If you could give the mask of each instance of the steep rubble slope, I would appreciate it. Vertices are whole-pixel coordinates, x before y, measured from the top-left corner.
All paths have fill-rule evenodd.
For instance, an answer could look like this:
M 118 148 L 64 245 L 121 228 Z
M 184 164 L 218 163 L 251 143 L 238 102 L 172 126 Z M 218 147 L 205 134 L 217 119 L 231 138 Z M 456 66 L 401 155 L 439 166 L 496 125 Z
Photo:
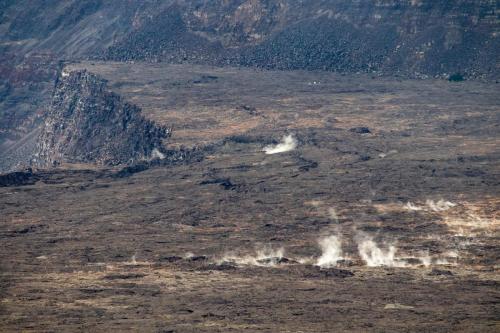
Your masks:
M 0 172 L 21 168 L 29 164 L 29 159 L 35 147 L 40 125 L 43 121 L 43 117 L 50 103 L 55 81 L 57 77 L 59 64 L 48 54 L 39 54 L 20 58 L 13 56 L 5 56 L 0 59 Z
M 151 15 L 142 17 L 127 37 L 117 41 L 107 52 L 107 58 L 119 60 L 144 59 L 149 60 L 186 61 L 202 63 L 227 64 L 283 69 L 330 70 L 344 72 L 372 71 L 413 76 L 432 75 L 447 75 L 458 71 L 474 77 L 498 72 L 499 49 L 497 8 L 493 2 L 464 0 L 454 1 L 435 0 L 403 1 L 386 0 L 349 2 L 341 1 L 298 1 L 286 0 L 276 1 L 250 0 L 246 1 L 186 1 L 179 5 L 160 10 Z M 178 29 L 170 29 L 171 24 Z
M 74 0 L 38 2 L 20 0 L 7 2 L 0 9 L 0 50 L 20 53 L 50 51 L 67 58 L 95 57 L 103 54 L 105 59 L 189 62 L 220 65 L 227 64 L 283 69 L 300 69 L 329 70 L 345 72 L 377 72 L 415 76 L 430 75 L 448 75 L 458 71 L 470 77 L 489 76 L 499 77 L 499 37 L 498 2 L 489 0 L 368 0 L 364 1 L 230 0 L 138 0 L 105 2 L 101 0 L 78 1 Z
M 162 153 L 162 140 L 170 135 L 170 130 L 164 127 L 159 127 L 142 116 L 139 108 L 134 105 L 124 102 L 119 96 L 107 90 L 106 81 L 86 71 L 77 71 L 69 73 L 63 72 L 57 83 L 51 106 L 41 133 L 38 139 L 35 157 L 33 163 L 38 166 L 56 165 L 61 162 L 109 164 L 113 165 L 149 158 Z
M 5 0 L 0 3 L 0 51 L 18 54 L 25 54 L 49 51 L 65 58 L 76 58 L 94 54 L 113 43 L 116 37 L 125 33 L 132 27 L 131 23 L 135 13 L 141 5 L 143 1 L 63 0 L 33 1 L 29 0 Z

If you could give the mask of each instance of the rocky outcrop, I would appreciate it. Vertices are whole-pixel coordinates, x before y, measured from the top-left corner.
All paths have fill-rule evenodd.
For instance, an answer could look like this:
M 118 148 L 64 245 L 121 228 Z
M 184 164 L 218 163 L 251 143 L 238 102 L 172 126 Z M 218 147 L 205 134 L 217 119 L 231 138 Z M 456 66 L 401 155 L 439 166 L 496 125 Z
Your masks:
M 39 178 L 39 175 L 33 173 L 32 169 L 28 168 L 27 170 L 21 171 L 4 174 L 0 174 L 0 187 L 16 186 L 29 185 L 34 185 Z
M 57 82 L 51 105 L 38 140 L 35 156 L 32 162 L 35 166 L 44 167 L 56 165 L 62 162 L 79 163 L 94 163 L 104 165 L 113 165 L 132 162 L 161 156 L 163 151 L 162 140 L 170 136 L 170 130 L 159 126 L 141 116 L 141 110 L 136 106 L 123 101 L 121 97 L 107 89 L 106 81 L 86 71 L 78 71 L 67 73 L 63 71 Z

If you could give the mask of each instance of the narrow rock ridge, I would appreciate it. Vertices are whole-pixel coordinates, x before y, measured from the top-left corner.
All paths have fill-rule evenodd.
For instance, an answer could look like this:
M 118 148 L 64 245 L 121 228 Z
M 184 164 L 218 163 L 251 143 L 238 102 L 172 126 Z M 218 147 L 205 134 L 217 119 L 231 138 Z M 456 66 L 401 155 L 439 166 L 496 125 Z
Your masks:
M 108 90 L 106 80 L 84 70 L 83 71 L 63 72 L 57 81 L 52 101 L 38 140 L 32 164 L 37 167 L 44 167 L 55 166 L 63 162 L 74 163 L 93 163 L 101 165 L 114 165 L 135 162 L 161 156 L 164 151 L 162 140 L 171 136 L 171 129 L 159 126 L 142 116 L 140 108 L 124 101 L 120 96 Z

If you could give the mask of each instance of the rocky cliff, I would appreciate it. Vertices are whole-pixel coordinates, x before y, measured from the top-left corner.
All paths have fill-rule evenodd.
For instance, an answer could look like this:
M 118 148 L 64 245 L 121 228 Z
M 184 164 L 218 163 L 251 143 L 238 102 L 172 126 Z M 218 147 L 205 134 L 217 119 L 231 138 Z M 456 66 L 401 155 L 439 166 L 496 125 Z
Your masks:
M 500 51 L 499 36 L 500 32 L 498 0 L 375 0 L 357 1 L 331 0 L 306 1 L 290 0 L 155 0 L 103 1 L 56 0 L 44 2 L 20 1 L 4 1 L 0 8 L 0 31 L 1 39 L 0 50 L 15 52 L 51 51 L 66 58 L 99 57 L 116 60 L 138 60 L 240 65 L 282 69 L 306 69 L 348 72 L 374 72 L 412 76 L 447 76 L 457 71 L 469 77 L 499 77 Z
M 170 130 L 156 125 L 142 116 L 139 108 L 122 100 L 120 96 L 107 90 L 106 81 L 86 71 L 77 71 L 69 73 L 63 72 L 57 82 L 51 105 L 38 138 L 35 156 L 32 164 L 44 167 L 58 164 L 62 162 L 81 163 L 93 163 L 111 165 L 136 161 L 161 156 L 162 149 L 162 140 L 170 136 Z
M 183 5 L 174 6 L 141 19 L 125 38 L 116 42 L 106 52 L 107 58 L 121 60 L 139 59 L 175 61 L 210 62 L 219 65 L 227 64 L 282 69 L 329 70 L 343 72 L 375 72 L 415 76 L 447 76 L 451 73 L 460 72 L 470 77 L 497 75 L 500 45 L 498 38 L 499 30 L 498 9 L 495 1 L 447 0 L 422 0 L 310 1 L 281 0 L 277 1 L 250 0 L 246 1 L 185 1 Z

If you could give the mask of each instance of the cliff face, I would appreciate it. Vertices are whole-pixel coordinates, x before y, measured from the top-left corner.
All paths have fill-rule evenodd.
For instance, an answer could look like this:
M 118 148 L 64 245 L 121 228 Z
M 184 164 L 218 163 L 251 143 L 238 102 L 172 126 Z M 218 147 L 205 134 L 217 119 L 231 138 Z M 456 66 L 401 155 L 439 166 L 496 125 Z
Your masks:
M 153 157 L 163 150 L 161 141 L 170 135 L 170 130 L 156 125 L 142 116 L 138 107 L 125 102 L 117 95 L 107 90 L 105 81 L 92 74 L 85 71 L 78 71 L 69 73 L 63 72 L 57 83 L 50 108 L 38 140 L 33 165 L 44 167 L 57 164 L 61 162 L 82 163 L 92 163 L 112 165 L 146 159 Z
M 498 0 L 377 0 L 355 1 L 333 0 L 304 1 L 292 0 L 138 0 L 105 2 L 100 0 L 78 1 L 74 0 L 38 2 L 22 0 L 6 2 L 0 10 L 2 43 L 0 47 L 8 51 L 25 52 L 48 50 L 67 58 L 100 56 L 115 60 L 141 60 L 241 65 L 283 69 L 335 70 L 343 72 L 372 71 L 413 76 L 428 75 L 433 76 L 461 72 L 469 77 L 499 76 L 500 27 Z
M 158 13 L 149 19 L 145 19 L 124 39 L 114 44 L 106 52 L 108 58 L 121 60 L 142 59 L 205 62 L 284 69 L 330 70 L 344 72 L 382 72 L 388 74 L 398 73 L 413 76 L 429 75 L 433 76 L 461 72 L 472 77 L 497 73 L 500 45 L 498 38 L 499 29 L 498 10 L 494 1 L 448 0 L 421 0 L 405 1 L 397 0 L 339 1 L 249 0 L 245 1 L 186 1 L 184 6 Z M 180 30 L 161 30 L 175 21 Z M 206 43 L 193 44 L 190 39 L 201 39 Z M 200 47 L 204 50 L 193 49 L 193 45 Z

